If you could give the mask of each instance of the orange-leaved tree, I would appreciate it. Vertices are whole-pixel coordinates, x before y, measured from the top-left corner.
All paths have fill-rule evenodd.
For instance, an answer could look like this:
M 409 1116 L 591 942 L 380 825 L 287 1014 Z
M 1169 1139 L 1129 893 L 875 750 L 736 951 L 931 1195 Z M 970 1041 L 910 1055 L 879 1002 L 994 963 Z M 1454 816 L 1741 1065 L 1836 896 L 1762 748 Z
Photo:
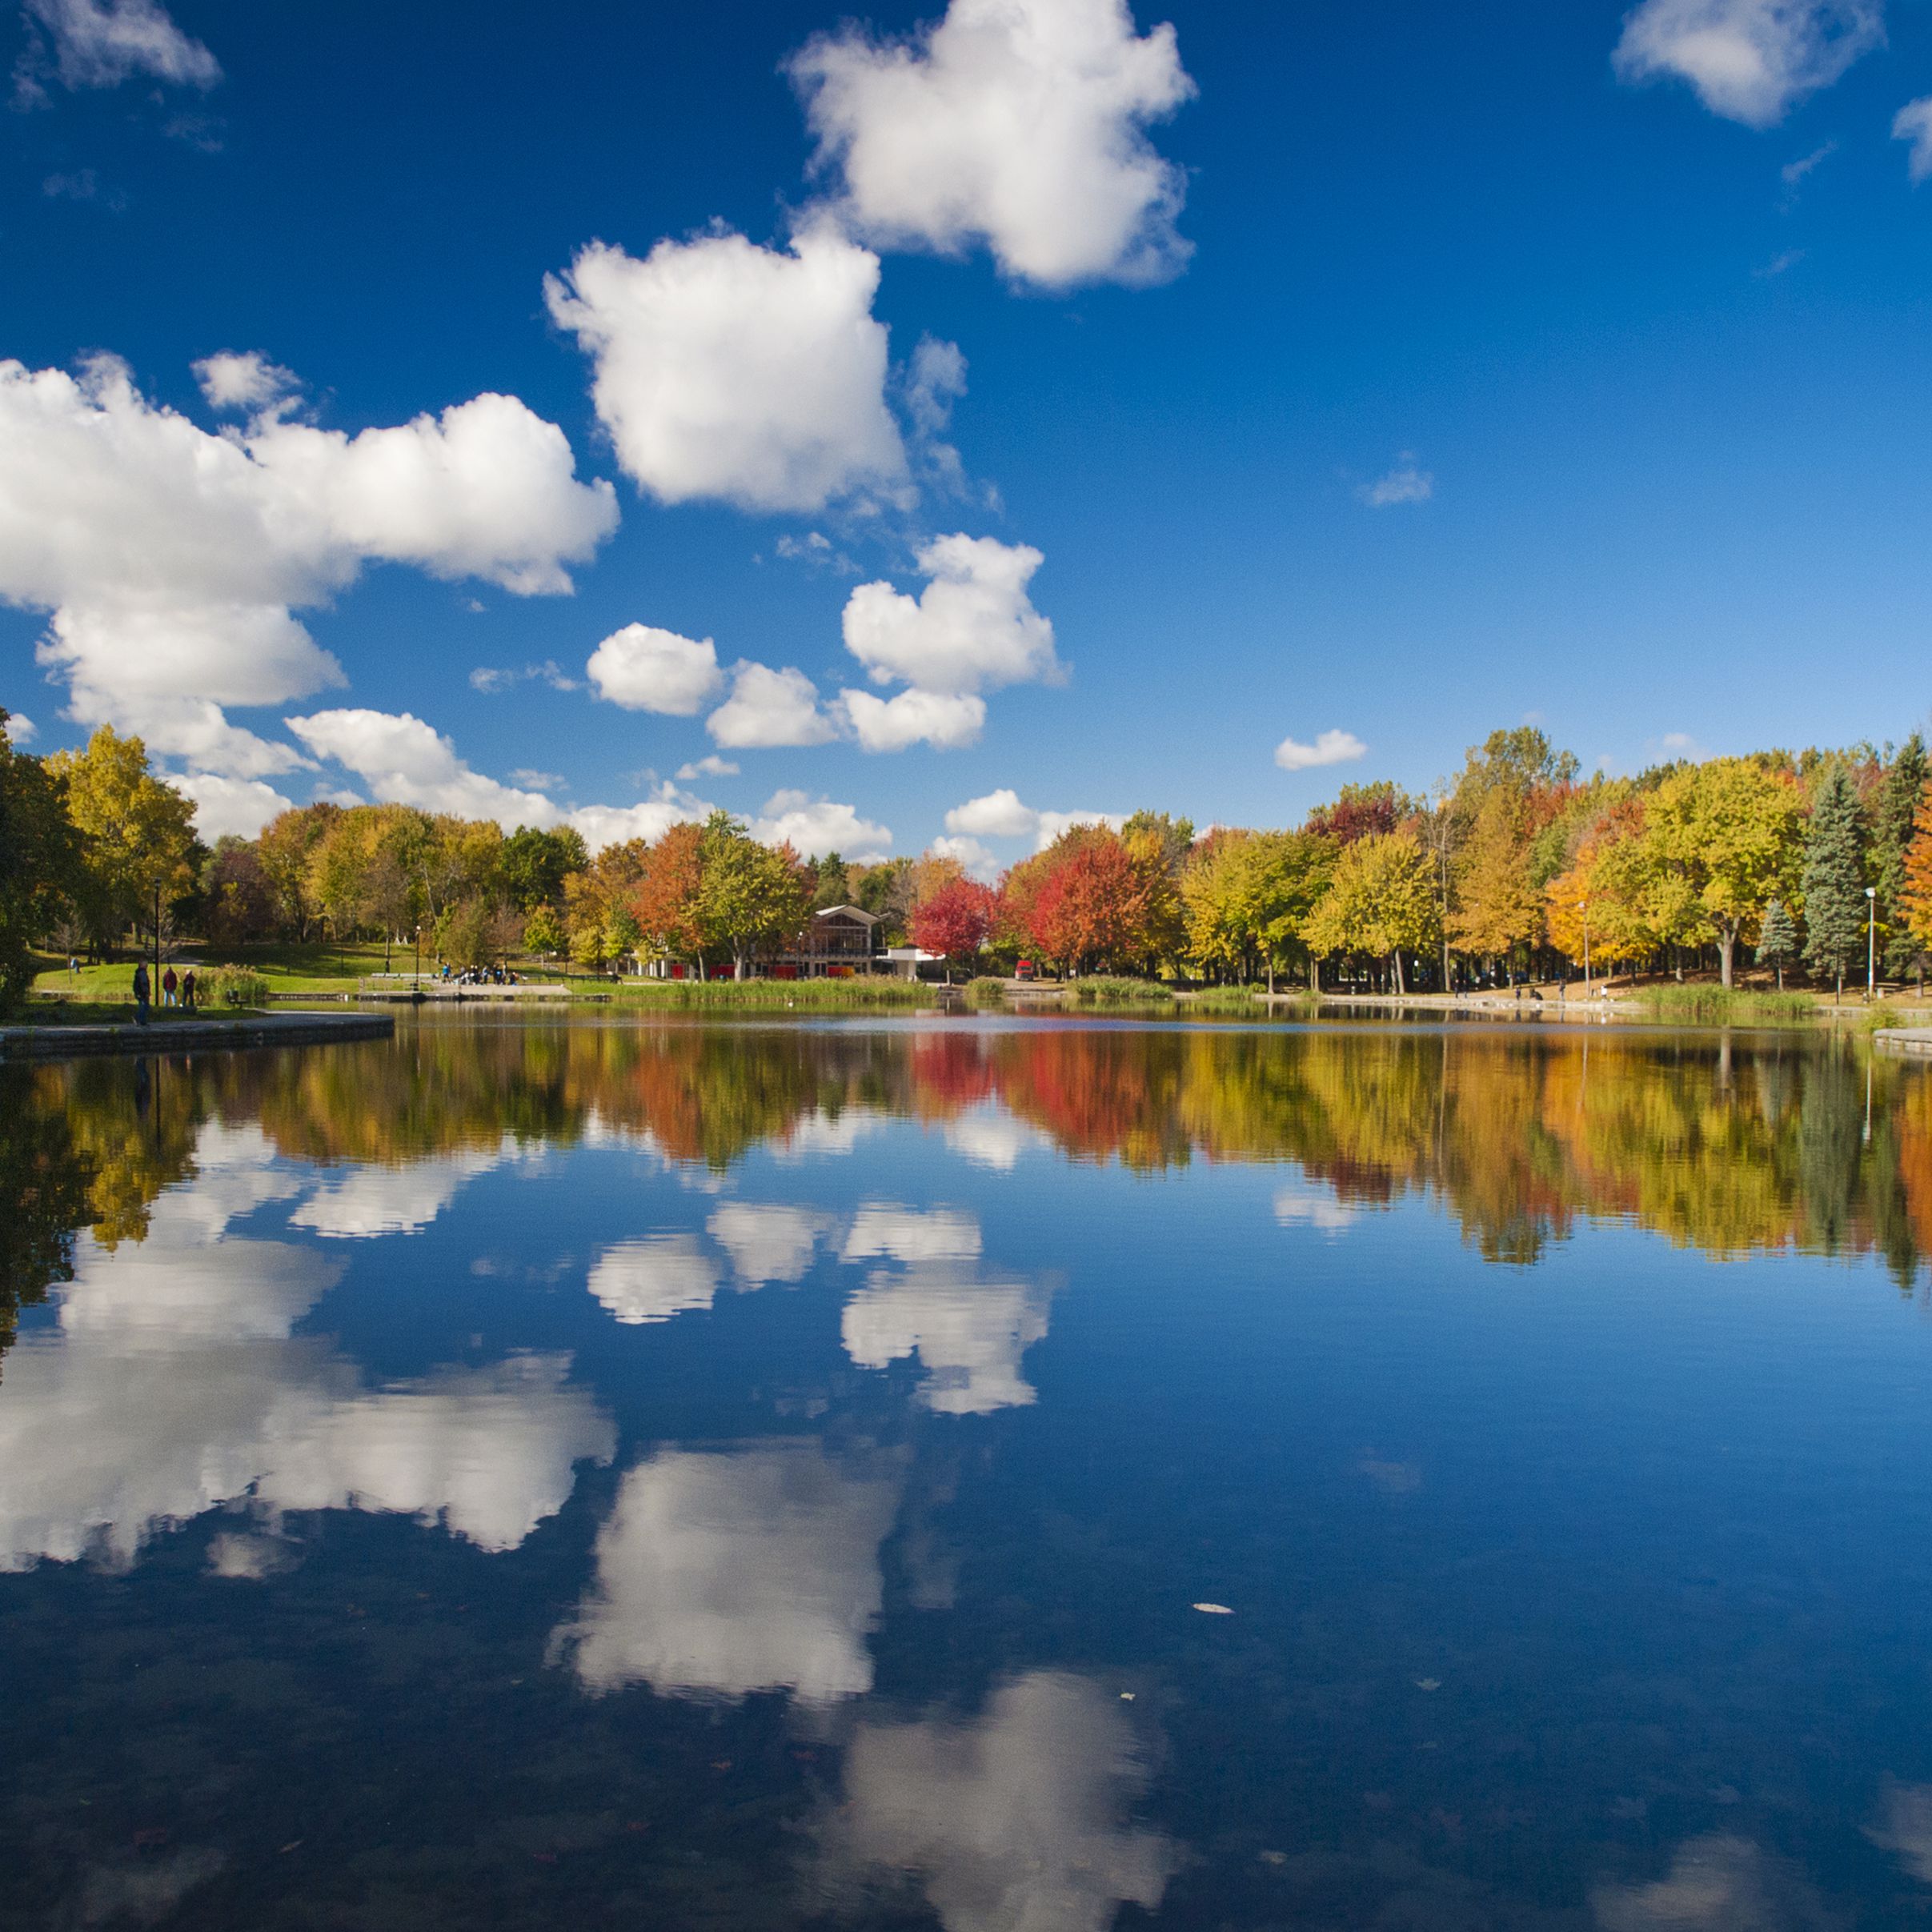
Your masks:
M 956 962 L 969 964 L 980 952 L 994 924 L 996 898 L 990 888 L 961 876 L 946 880 L 915 904 L 908 923 L 909 935 L 916 948 L 945 957 L 948 983 Z

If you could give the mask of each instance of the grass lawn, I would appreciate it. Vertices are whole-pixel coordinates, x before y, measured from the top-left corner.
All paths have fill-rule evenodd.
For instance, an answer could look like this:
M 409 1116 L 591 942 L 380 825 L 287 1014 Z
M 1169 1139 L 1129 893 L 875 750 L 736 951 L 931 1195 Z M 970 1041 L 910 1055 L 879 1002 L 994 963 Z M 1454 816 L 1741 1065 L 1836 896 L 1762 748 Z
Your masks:
M 275 992 L 311 993 L 352 992 L 359 976 L 384 971 L 384 949 L 379 945 L 351 945 L 276 944 L 229 949 L 185 943 L 164 965 L 172 964 L 178 974 L 190 963 L 199 969 L 227 964 L 242 964 L 263 974 Z M 42 968 L 34 980 L 34 992 L 66 999 L 129 1000 L 135 960 L 126 956 L 109 965 L 83 966 L 78 976 L 68 973 L 65 962 L 42 956 Z M 414 956 L 405 948 L 391 952 L 390 970 L 408 972 Z

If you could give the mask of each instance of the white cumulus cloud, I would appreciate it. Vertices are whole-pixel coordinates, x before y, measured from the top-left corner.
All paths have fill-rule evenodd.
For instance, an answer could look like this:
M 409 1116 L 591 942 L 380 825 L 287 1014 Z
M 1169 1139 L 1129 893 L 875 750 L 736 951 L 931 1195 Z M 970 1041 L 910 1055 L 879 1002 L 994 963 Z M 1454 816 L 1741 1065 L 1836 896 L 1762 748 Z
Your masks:
M 951 695 L 916 689 L 904 690 L 888 699 L 850 688 L 840 691 L 840 706 L 861 749 L 876 752 L 899 752 L 923 740 L 942 749 L 959 748 L 976 743 L 984 724 L 985 700 L 972 694 Z
M 751 825 L 752 836 L 769 844 L 789 843 L 800 856 L 810 860 L 836 850 L 848 861 L 870 864 L 886 856 L 892 843 L 892 832 L 882 824 L 864 820 L 852 805 L 813 797 L 802 790 L 788 789 L 774 793 Z
M 718 687 L 721 678 L 712 639 L 695 640 L 661 628 L 633 622 L 602 640 L 587 663 L 587 675 L 599 695 L 625 708 L 684 717 L 695 713 Z
M 570 812 L 567 822 L 581 834 L 593 856 L 608 846 L 637 839 L 653 843 L 674 824 L 703 821 L 714 808 L 707 802 L 679 790 L 673 783 L 659 782 L 648 799 L 626 808 L 594 804 Z
M 26 16 L 48 37 L 54 66 L 63 84 L 72 89 L 112 87 L 136 75 L 206 90 L 222 78 L 219 65 L 206 46 L 184 33 L 157 0 L 26 0 Z M 46 59 L 25 61 L 20 78 L 29 95 L 37 91 L 37 70 Z
M 367 709 L 343 708 L 287 719 L 289 728 L 317 756 L 331 759 L 362 778 L 376 799 L 475 819 L 495 819 L 507 830 L 520 824 L 547 827 L 560 823 L 564 815 L 553 802 L 541 794 L 513 788 L 473 771 L 457 754 L 451 740 L 411 713 L 389 714 Z
M 1337 728 L 1322 731 L 1312 744 L 1301 742 L 1291 736 L 1285 737 L 1276 748 L 1273 762 L 1281 769 L 1292 772 L 1325 767 L 1359 760 L 1365 756 L 1369 747 L 1352 732 Z
M 1037 834 L 1040 814 L 1023 804 L 1012 788 L 1002 788 L 948 811 L 944 821 L 949 832 L 976 837 L 1028 837 Z
M 881 580 L 856 587 L 848 601 L 842 621 L 845 645 L 877 683 L 899 680 L 924 691 L 957 695 L 1057 675 L 1052 626 L 1032 604 L 1027 586 L 1044 559 L 1037 549 L 959 533 L 936 539 L 918 553 L 917 566 L 929 581 L 916 600 Z
M 718 744 L 733 749 L 806 746 L 825 742 L 836 735 L 836 726 L 820 708 L 817 691 L 806 674 L 793 667 L 775 670 L 760 663 L 741 661 L 733 667 L 732 691 L 726 701 L 707 717 L 706 729 Z
M 210 844 L 226 835 L 252 840 L 269 821 L 291 807 L 293 801 L 262 780 L 238 779 L 206 773 L 172 778 L 169 782 L 192 801 L 195 808 L 196 829 L 204 841 Z
M 1884 40 L 1883 0 L 1644 0 L 1626 16 L 1613 60 L 1619 78 L 1634 82 L 1672 76 L 1688 82 L 1710 111 L 1750 126 L 1766 128 L 1779 122 L 1798 100 L 1835 82 L 1853 62 Z
M 141 732 L 153 752 L 223 776 L 259 779 L 303 766 L 299 753 L 228 723 L 223 707 L 276 704 L 343 682 L 340 667 L 294 617 L 293 608 L 327 603 L 374 559 L 411 563 L 439 576 L 483 575 L 522 593 L 568 590 L 565 563 L 588 557 L 617 520 L 610 486 L 579 483 L 565 437 L 512 397 L 490 395 L 397 428 L 367 430 L 353 437 L 263 414 L 241 430 L 214 435 L 140 395 L 125 363 L 103 355 L 74 374 L 0 361 L 0 602 L 52 614 L 39 659 L 70 682 L 71 717 Z
M 18 711 L 11 711 L 6 717 L 4 728 L 11 743 L 17 748 L 32 743 L 38 737 L 38 728 L 32 719 L 24 714 Z
M 839 176 L 838 212 L 861 233 L 881 244 L 956 253 L 984 242 L 1008 276 L 1054 290 L 1100 280 L 1148 284 L 1179 272 L 1191 251 L 1175 230 L 1185 189 L 1182 170 L 1155 151 L 1145 133 L 1194 93 L 1168 24 L 1138 36 L 1126 0 L 952 0 L 943 18 L 905 40 L 877 41 L 852 25 L 812 40 L 792 60 L 790 70 L 817 142 L 814 169 Z
M 997 857 L 977 839 L 944 834 L 932 840 L 928 850 L 936 856 L 956 860 L 962 865 L 968 876 L 987 884 L 996 881 L 1001 868 Z
M 749 510 L 809 511 L 855 493 L 897 493 L 906 479 L 905 450 L 885 402 L 888 331 L 870 313 L 879 281 L 879 259 L 824 224 L 799 234 L 785 252 L 764 248 L 731 231 L 657 243 L 643 261 L 599 243 L 580 251 L 566 275 L 546 278 L 549 312 L 593 359 L 592 402 L 627 473 L 663 503 L 718 499 Z
M 587 1281 L 591 1293 L 623 1325 L 642 1325 L 663 1321 L 680 1313 L 709 1309 L 719 1286 L 719 1265 L 689 1234 L 663 1234 L 623 1242 L 606 1249 L 593 1265 Z

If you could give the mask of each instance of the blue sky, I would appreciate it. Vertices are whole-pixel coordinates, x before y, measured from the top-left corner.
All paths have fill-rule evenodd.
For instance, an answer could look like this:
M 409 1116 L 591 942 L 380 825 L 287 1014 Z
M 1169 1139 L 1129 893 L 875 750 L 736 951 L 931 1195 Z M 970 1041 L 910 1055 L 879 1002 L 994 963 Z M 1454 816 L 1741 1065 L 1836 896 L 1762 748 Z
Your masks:
M 807 844 L 912 853 L 945 836 L 982 868 L 1022 855 L 1061 813 L 1164 808 L 1224 823 L 1289 824 L 1348 779 L 1427 784 L 1493 726 L 1533 718 L 1589 764 L 1632 770 L 1671 752 L 1900 737 L 1925 719 L 1931 199 L 1894 118 L 1932 92 L 1932 14 L 1904 0 L 1646 0 L 1644 5 L 1120 6 L 1112 0 L 968 0 L 870 8 L 800 82 L 786 63 L 842 18 L 818 6 L 473 7 L 35 0 L 0 40 L 14 74 L 4 210 L 0 505 L 0 695 L 51 749 L 102 719 L 145 732 L 220 830 L 324 792 L 561 819 L 606 837 L 719 803 Z M 1283 769 L 1283 742 L 1361 756 Z

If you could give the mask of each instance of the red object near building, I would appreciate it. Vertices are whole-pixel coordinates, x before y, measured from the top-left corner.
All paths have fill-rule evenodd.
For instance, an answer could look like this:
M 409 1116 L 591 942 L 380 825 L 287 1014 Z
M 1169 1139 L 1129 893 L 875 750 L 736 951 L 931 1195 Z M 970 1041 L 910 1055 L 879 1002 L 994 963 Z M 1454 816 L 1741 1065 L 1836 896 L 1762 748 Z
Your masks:
M 1016 961 L 1015 972 L 1016 979 L 1030 980 L 1035 976 L 1035 968 L 1032 962 L 1027 959 L 1020 959 Z

